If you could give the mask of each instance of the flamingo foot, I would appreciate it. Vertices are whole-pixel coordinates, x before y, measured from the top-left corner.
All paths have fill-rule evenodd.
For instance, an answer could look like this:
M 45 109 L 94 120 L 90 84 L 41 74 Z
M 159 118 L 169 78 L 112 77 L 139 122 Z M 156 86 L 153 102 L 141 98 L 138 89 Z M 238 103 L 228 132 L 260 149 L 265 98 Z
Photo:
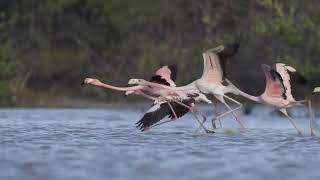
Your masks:
M 215 132 L 216 131 L 206 129 L 206 133 L 214 134 Z
M 216 122 L 215 124 L 215 119 L 212 119 L 212 125 L 213 129 L 217 129 Z

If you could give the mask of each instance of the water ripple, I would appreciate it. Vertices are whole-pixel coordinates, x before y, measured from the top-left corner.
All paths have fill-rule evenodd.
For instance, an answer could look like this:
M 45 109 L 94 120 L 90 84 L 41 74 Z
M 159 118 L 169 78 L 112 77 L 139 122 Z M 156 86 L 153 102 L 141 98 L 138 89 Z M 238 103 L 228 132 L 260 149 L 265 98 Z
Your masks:
M 267 116 L 264 109 L 257 109 L 263 113 L 252 116 L 240 116 L 248 128 L 244 131 L 239 130 L 231 118 L 224 121 L 224 128 L 219 130 L 215 134 L 197 133 L 193 132 L 197 126 L 191 116 L 186 116 L 178 121 L 166 124 L 147 132 L 140 132 L 134 127 L 134 123 L 142 116 L 141 112 L 131 111 L 120 111 L 88 109 L 2 109 L 0 113 L 0 179 L 24 179 L 28 180 L 47 179 L 84 179 L 140 179 L 172 179 L 178 177 L 182 179 L 279 179 L 310 179 L 315 180 L 320 178 L 318 167 L 320 156 L 320 139 L 308 135 L 308 126 L 305 119 L 297 119 L 297 123 L 304 131 L 304 136 L 298 136 L 289 123 L 280 118 Z

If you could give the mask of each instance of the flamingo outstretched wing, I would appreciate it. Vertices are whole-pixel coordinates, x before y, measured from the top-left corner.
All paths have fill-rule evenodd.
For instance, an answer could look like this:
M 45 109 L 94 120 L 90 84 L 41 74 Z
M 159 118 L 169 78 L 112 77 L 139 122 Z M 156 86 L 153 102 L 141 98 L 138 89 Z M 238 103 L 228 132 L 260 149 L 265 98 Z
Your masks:
M 226 67 L 227 59 L 233 56 L 237 53 L 239 46 L 238 42 L 234 44 L 228 44 L 224 46 L 219 46 L 215 48 L 207 50 L 203 55 L 204 63 L 204 68 L 202 76 L 202 78 L 206 79 L 208 82 L 213 83 L 222 83 L 224 80 L 226 76 Z
M 276 65 L 276 69 L 277 71 L 281 76 L 283 80 L 283 83 L 285 87 L 286 92 L 285 93 L 289 101 L 294 101 L 298 98 L 298 94 L 296 91 L 300 88 L 297 86 L 301 85 L 305 85 L 307 84 L 307 80 L 301 75 L 296 71 L 296 69 L 290 66 L 283 63 L 277 63 Z
M 159 122 L 163 119 L 168 116 L 168 118 L 172 119 L 176 118 L 175 117 L 171 109 L 166 101 L 161 101 L 163 102 L 158 102 L 154 103 L 150 109 L 145 113 L 141 120 L 136 123 L 136 127 L 143 131 L 147 130 L 149 128 L 153 125 Z M 171 105 L 177 116 L 177 118 L 181 117 L 190 111 L 189 110 L 189 109 L 175 102 L 170 102 Z M 193 102 L 194 104 L 194 99 L 188 99 L 184 100 L 179 101 L 188 106 L 190 106 Z
M 150 82 L 153 82 L 165 85 L 174 87 L 176 86 L 175 82 L 177 74 L 177 67 L 176 65 L 172 65 L 170 66 L 163 66 L 159 69 L 156 71 L 155 75 L 151 77 Z
M 283 81 L 283 85 L 285 88 L 285 94 L 287 98 L 287 100 L 291 101 L 295 101 L 294 97 L 292 95 L 291 90 L 292 92 L 291 85 L 291 81 L 289 73 L 289 71 L 292 72 L 297 72 L 295 71 L 297 70 L 292 67 L 282 63 L 277 63 L 276 66 L 276 70 L 280 75 L 281 76 Z
M 223 78 L 223 72 L 221 67 L 220 60 L 218 56 L 214 51 L 209 51 L 209 50 L 204 53 L 203 52 L 204 66 L 204 70 L 202 76 L 202 78 L 211 83 L 221 83 Z
M 270 67 L 270 66 L 264 64 L 263 63 L 262 68 L 264 71 L 266 79 L 266 88 L 264 94 L 265 94 L 269 97 L 277 97 L 285 99 L 287 99 L 286 90 L 282 76 L 275 70 Z

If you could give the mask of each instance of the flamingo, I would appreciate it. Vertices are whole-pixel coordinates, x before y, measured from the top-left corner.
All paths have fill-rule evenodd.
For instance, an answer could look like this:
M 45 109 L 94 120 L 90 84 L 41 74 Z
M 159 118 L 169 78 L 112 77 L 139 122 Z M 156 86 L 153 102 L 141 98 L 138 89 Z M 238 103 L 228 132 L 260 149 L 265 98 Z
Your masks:
M 156 88 L 147 86 L 143 86 L 139 85 L 131 87 L 118 87 L 103 83 L 100 80 L 91 78 L 86 78 L 83 83 L 118 91 L 125 91 L 125 95 L 140 95 L 146 98 L 154 101 L 153 105 L 147 112 L 143 117 L 136 125 L 143 131 L 151 128 L 154 124 L 158 122 L 168 115 L 171 121 L 176 119 L 184 115 L 188 112 L 192 112 L 194 116 L 200 124 L 203 129 L 207 132 L 213 132 L 206 129 L 200 122 L 200 121 L 194 113 L 195 112 L 199 113 L 205 120 L 206 118 L 201 113 L 194 108 L 194 103 L 202 101 L 208 103 L 212 103 L 204 94 L 198 93 L 191 93 L 187 94 L 180 92 L 177 93 L 167 89 L 163 88 Z M 151 77 L 150 81 L 154 83 L 161 84 L 167 86 L 176 86 L 174 82 L 176 75 L 177 70 L 176 66 L 164 66 L 156 71 L 155 75 Z
M 237 94 L 236 88 L 231 84 L 225 85 L 226 69 L 225 71 L 227 58 L 234 56 L 237 53 L 239 46 L 238 42 L 233 44 L 228 44 L 224 46 L 219 46 L 215 48 L 207 50 L 203 53 L 204 67 L 202 76 L 198 79 L 187 85 L 179 87 L 165 87 L 161 85 L 150 82 L 143 79 L 130 79 L 128 84 L 132 84 L 146 86 L 161 87 L 178 92 L 194 92 L 207 94 L 211 94 L 217 98 L 221 102 L 230 110 L 216 117 L 212 121 L 212 126 L 215 127 L 215 120 L 227 115 L 231 113 L 242 128 L 245 129 L 244 125 L 242 123 L 234 112 L 242 107 L 242 104 L 234 99 L 225 94 L 230 93 Z M 225 98 L 233 102 L 239 106 L 233 109 L 226 103 Z
M 315 93 L 319 93 L 320 91 L 320 87 L 316 87 L 313 92 Z
M 276 69 L 272 69 L 269 65 L 262 64 L 262 68 L 264 72 L 266 80 L 266 87 L 264 93 L 257 97 L 248 94 L 238 89 L 240 95 L 253 101 L 274 107 L 286 116 L 294 127 L 300 136 L 303 133 L 299 130 L 295 123 L 293 118 L 289 116 L 287 112 L 287 108 L 298 106 L 300 106 L 304 103 L 308 103 L 309 112 L 310 118 L 310 123 L 311 135 L 314 134 L 312 126 L 313 118 L 312 113 L 311 100 L 302 100 L 296 101 L 292 94 L 292 87 L 296 83 L 305 84 L 306 80 L 299 75 L 301 77 L 297 80 L 298 74 L 296 73 L 296 69 L 288 65 L 281 63 L 276 63 Z

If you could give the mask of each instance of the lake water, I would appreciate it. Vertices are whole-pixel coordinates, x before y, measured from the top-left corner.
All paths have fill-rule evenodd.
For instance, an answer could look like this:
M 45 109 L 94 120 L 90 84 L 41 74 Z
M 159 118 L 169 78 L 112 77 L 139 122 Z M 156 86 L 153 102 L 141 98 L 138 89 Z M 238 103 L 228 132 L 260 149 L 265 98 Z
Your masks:
M 280 180 L 287 179 L 296 180 L 301 179 L 320 180 L 320 138 L 309 136 L 308 120 L 302 111 L 293 112 L 298 125 L 304 132 L 304 136 L 298 136 L 288 120 L 274 115 L 270 115 L 271 109 L 257 107 L 250 116 L 239 114 L 247 129 L 243 132 L 239 131 L 237 124 L 229 117 L 224 119 L 223 128 L 214 134 L 196 133 L 194 131 L 197 125 L 192 116 L 187 116 L 175 122 L 169 123 L 146 132 L 140 132 L 133 124 L 142 117 L 143 112 L 135 109 L 118 110 L 104 109 L 0 109 L 0 180 L 42 180 L 46 179 L 69 180 L 100 180 L 104 179 L 117 180 L 136 179 L 140 180 L 189 179 L 229 179 L 246 180 L 251 179 Z M 209 109 L 203 109 L 206 114 L 210 115 Z

